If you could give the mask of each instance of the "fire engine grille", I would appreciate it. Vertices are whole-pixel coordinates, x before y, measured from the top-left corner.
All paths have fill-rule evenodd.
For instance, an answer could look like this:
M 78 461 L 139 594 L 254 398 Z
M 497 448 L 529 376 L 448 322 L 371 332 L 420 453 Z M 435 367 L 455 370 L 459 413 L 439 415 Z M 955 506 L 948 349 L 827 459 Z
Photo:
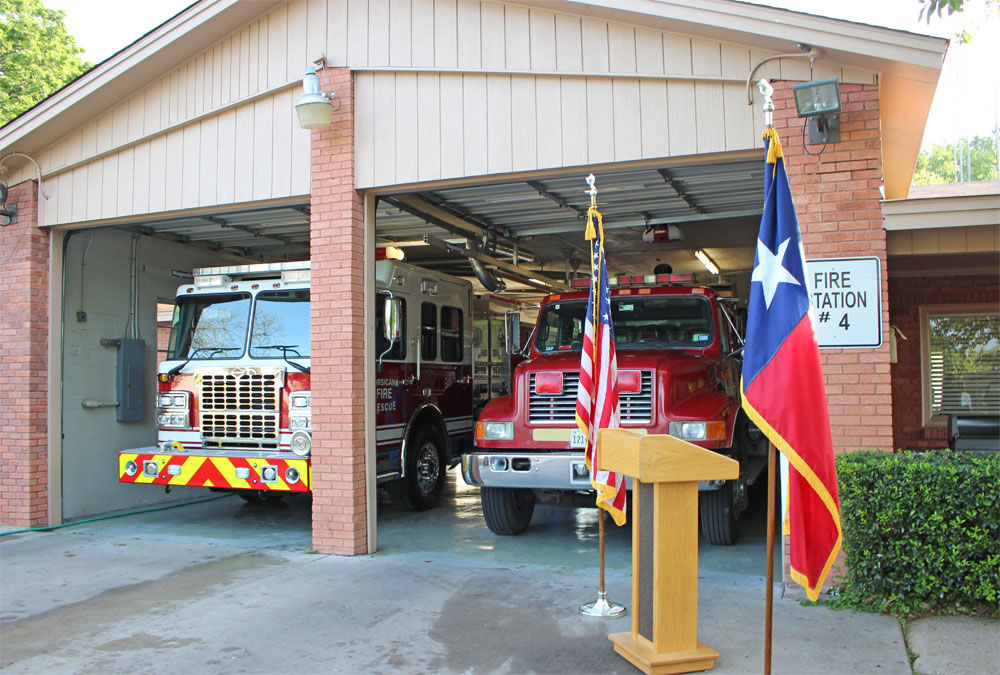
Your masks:
M 579 380 L 579 372 L 563 372 L 563 385 L 561 394 L 540 394 L 536 392 L 534 373 L 530 374 L 529 383 L 529 423 L 569 423 L 575 421 L 577 392 Z M 622 423 L 650 423 L 652 419 L 652 371 L 641 371 L 641 390 L 636 393 L 620 393 L 619 398 Z
M 200 417 L 201 435 L 204 441 L 228 441 L 242 444 L 248 442 L 257 447 L 276 447 L 279 435 L 279 397 L 282 384 L 281 370 L 248 369 L 220 370 L 203 372 L 200 385 Z

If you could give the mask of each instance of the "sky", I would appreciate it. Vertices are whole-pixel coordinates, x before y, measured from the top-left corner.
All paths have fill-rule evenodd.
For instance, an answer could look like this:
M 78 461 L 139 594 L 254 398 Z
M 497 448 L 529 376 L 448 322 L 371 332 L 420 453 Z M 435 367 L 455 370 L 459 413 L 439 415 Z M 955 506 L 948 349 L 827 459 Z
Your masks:
M 961 138 L 991 135 L 1000 122 L 1000 78 L 997 73 L 1000 62 L 1000 19 L 996 5 L 991 16 L 987 15 L 986 0 L 966 0 L 966 11 L 949 17 L 946 12 L 928 23 L 919 19 L 920 0 L 752 0 L 756 3 L 925 34 L 951 38 L 963 28 L 974 36 L 969 44 L 961 44 L 955 40 L 950 44 L 925 131 L 923 142 L 925 148 L 934 143 L 949 143 Z M 42 0 L 47 7 L 65 10 L 68 30 L 85 50 L 83 58 L 94 63 L 100 62 L 192 3 L 194 0 Z

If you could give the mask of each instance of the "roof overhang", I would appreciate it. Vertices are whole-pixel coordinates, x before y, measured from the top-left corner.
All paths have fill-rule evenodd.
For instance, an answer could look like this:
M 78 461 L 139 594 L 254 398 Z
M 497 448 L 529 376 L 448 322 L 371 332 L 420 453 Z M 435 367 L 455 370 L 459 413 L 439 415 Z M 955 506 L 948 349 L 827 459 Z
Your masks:
M 203 0 L 192 4 L 162 24 L 103 61 L 4 126 L 0 128 L 0 156 L 12 150 L 33 156 L 81 125 L 81 120 L 91 119 L 108 108 L 109 103 L 123 100 L 135 92 L 188 60 L 207 46 L 220 40 L 285 0 Z M 12 158 L 8 163 L 17 167 L 21 161 Z
M 952 187 L 951 194 L 945 194 L 948 190 L 938 189 L 929 191 L 918 188 L 913 191 L 924 194 L 911 198 L 884 201 L 882 205 L 885 230 L 894 231 L 962 227 L 1000 224 L 1000 180 L 982 183 L 960 184 L 952 186 L 939 186 L 943 188 Z
M 905 198 L 948 43 L 945 39 L 732 0 L 543 0 L 531 4 L 556 11 L 600 18 L 755 47 L 771 54 L 797 52 L 800 42 L 823 49 L 822 59 L 879 72 L 882 91 L 881 109 L 886 197 Z M 119 101 L 277 5 L 284 0 L 201 0 L 134 42 L 0 129 L 0 155 L 13 151 L 35 155 L 81 124 L 106 109 L 110 101 Z M 8 160 L 12 168 L 21 165 L 18 158 Z

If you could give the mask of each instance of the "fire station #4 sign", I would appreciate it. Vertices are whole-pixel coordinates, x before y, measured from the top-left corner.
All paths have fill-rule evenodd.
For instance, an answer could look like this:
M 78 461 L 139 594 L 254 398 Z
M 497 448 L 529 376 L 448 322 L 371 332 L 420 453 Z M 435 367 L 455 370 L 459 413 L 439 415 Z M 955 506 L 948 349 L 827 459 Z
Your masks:
M 855 258 L 811 259 L 806 261 L 811 297 L 816 320 L 819 347 L 879 347 L 882 341 L 881 282 L 880 275 L 881 263 L 878 257 L 859 257 Z

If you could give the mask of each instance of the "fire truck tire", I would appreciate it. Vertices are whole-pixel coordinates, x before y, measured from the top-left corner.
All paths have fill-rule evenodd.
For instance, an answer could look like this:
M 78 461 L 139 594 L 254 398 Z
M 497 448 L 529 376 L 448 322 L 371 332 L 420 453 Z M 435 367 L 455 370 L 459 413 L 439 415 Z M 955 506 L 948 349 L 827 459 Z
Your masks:
M 235 492 L 244 500 L 250 504 L 262 505 L 267 504 L 275 504 L 283 501 L 285 494 L 280 492 L 264 490 L 236 490 Z
M 406 476 L 387 484 L 387 490 L 392 501 L 397 507 L 407 510 L 418 511 L 427 510 L 437 506 L 440 501 L 446 477 L 446 465 L 444 455 L 444 445 L 438 432 L 430 427 L 424 427 L 414 434 L 407 457 Z
M 734 481 L 726 481 L 719 489 L 710 491 L 700 492 L 700 521 L 702 534 L 710 545 L 731 545 L 735 543 L 736 535 L 736 510 L 734 490 L 735 485 Z
M 509 536 L 522 534 L 528 527 L 532 517 L 536 499 L 531 490 L 506 488 L 481 487 L 481 501 L 484 518 L 489 529 L 497 535 Z

